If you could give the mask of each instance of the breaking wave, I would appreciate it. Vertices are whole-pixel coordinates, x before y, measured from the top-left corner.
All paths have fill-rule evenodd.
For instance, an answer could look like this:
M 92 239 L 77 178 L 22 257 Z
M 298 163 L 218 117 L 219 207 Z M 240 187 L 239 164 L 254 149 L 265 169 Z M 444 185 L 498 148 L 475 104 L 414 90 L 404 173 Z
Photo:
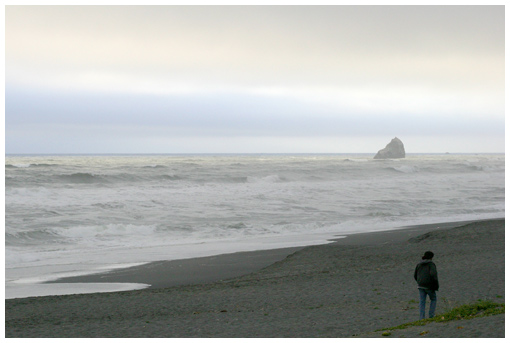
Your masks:
M 72 173 L 74 174 L 64 175 L 59 175 L 58 178 L 63 181 L 65 182 L 74 183 L 87 183 L 104 182 L 105 178 L 101 176 L 92 174 L 90 173 Z
M 190 244 L 187 249 L 200 252 L 206 242 L 228 240 L 234 244 L 247 238 L 278 237 L 285 241 L 295 235 L 315 235 L 327 233 L 361 232 L 429 222 L 470 220 L 474 218 L 505 217 L 505 155 L 492 156 L 460 155 L 438 156 L 413 156 L 402 160 L 374 161 L 366 156 L 341 155 L 335 156 L 194 156 L 68 157 L 6 158 L 5 180 L 6 188 L 5 244 L 8 251 L 7 266 L 33 266 L 31 260 L 43 265 L 50 254 L 55 264 L 68 264 L 70 259 L 79 263 L 87 256 L 109 257 L 105 264 L 147 261 L 151 256 L 140 253 L 160 246 L 165 253 L 177 255 L 182 252 L 175 247 Z

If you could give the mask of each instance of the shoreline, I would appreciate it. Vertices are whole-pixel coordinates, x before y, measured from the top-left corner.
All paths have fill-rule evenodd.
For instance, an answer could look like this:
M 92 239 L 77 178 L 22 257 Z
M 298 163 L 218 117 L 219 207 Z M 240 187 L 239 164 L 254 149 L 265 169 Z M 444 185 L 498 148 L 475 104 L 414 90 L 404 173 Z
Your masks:
M 132 291 L 9 299 L 5 303 L 5 337 L 203 337 L 364 337 L 384 327 L 392 327 L 418 319 L 417 299 L 418 294 L 413 276 L 414 267 L 425 250 L 434 250 L 439 275 L 438 314 L 460 305 L 476 302 L 481 299 L 504 303 L 505 291 L 505 219 L 493 219 L 447 228 L 435 226 L 352 235 L 329 244 L 303 247 L 278 261 L 251 273 L 220 281 Z M 437 325 L 426 328 L 431 337 L 504 337 L 504 314 L 481 321 L 467 320 L 456 326 Z M 423 327 L 417 327 L 417 331 L 402 333 L 414 337 L 422 337 Z
M 89 284 L 104 283 L 119 284 L 123 283 L 130 284 L 149 285 L 144 289 L 154 289 L 178 286 L 218 282 L 252 273 L 284 259 L 291 254 L 313 245 L 302 246 L 262 250 L 236 252 L 203 257 L 155 261 L 131 267 L 112 270 L 99 273 L 61 278 L 42 283 L 43 285 L 56 284 Z M 341 245 L 362 245 L 385 244 L 405 241 L 413 236 L 432 231 L 456 227 L 479 221 L 473 220 L 407 226 L 389 230 L 335 235 L 343 238 L 332 238 L 329 243 L 319 245 L 328 245 L 332 244 Z M 501 220 L 505 218 L 480 220 Z

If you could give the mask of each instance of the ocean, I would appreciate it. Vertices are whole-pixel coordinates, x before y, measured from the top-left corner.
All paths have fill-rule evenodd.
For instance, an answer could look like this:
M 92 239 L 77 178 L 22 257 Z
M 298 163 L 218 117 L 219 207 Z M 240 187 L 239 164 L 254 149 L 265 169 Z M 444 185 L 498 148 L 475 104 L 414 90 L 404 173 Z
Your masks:
M 43 282 L 68 276 L 83 275 L 161 260 L 170 260 L 214 255 L 225 253 L 327 243 L 330 239 L 351 233 L 397 229 L 412 225 L 505 217 L 505 154 L 409 154 L 405 159 L 373 160 L 373 154 L 319 154 L 293 155 L 251 154 L 247 155 L 84 155 L 57 156 L 37 155 L 7 155 L 5 159 L 5 266 L 6 298 L 143 288 L 147 285 L 47 284 Z

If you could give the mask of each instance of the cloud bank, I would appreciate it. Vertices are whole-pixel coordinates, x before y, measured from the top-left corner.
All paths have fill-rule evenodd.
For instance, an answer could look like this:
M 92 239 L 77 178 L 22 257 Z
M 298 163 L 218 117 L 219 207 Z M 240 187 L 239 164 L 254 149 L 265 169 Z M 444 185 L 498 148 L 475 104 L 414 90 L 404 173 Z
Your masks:
M 415 152 L 504 152 L 504 6 L 6 6 L 6 149 L 8 153 L 77 153 L 280 152 L 373 152 L 394 136 L 399 136 Z

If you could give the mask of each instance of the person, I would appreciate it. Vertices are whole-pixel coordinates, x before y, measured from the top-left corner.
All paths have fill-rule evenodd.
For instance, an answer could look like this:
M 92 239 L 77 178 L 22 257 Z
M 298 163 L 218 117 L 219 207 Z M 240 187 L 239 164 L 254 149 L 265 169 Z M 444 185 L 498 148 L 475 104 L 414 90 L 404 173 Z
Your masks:
M 430 251 L 426 251 L 423 256 L 421 262 L 417 264 L 414 274 L 414 279 L 417 281 L 420 299 L 419 306 L 420 320 L 425 318 L 426 297 L 430 297 L 429 318 L 434 318 L 437 301 L 436 292 L 439 288 L 438 276 L 436 266 L 432 260 L 434 253 Z

